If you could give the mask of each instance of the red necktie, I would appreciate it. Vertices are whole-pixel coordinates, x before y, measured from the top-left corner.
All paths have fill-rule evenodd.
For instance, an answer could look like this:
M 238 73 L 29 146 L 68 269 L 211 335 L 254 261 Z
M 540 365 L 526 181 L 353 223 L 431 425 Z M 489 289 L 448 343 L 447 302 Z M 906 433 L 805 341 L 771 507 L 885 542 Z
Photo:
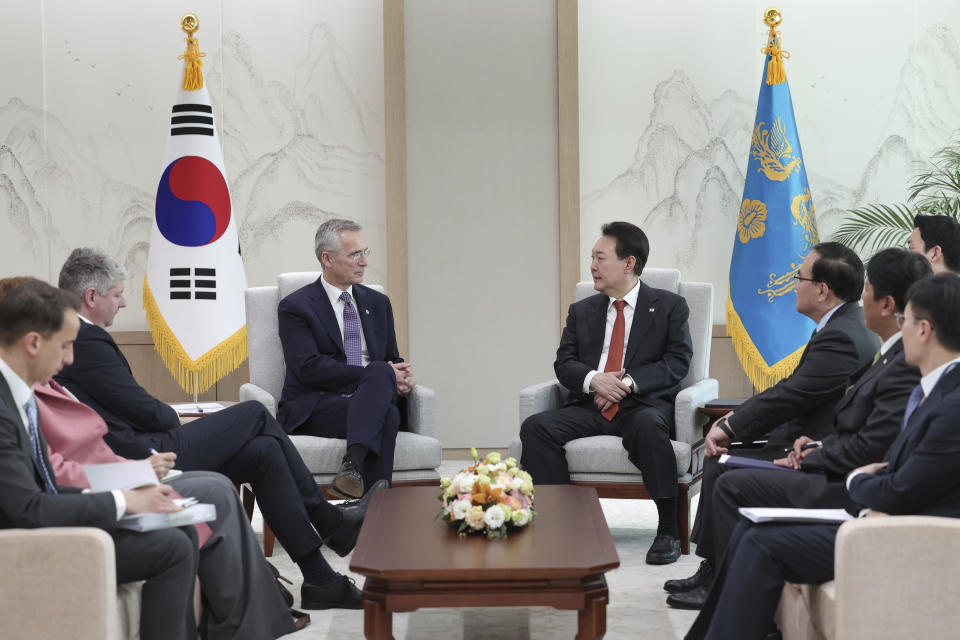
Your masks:
M 612 332 L 608 353 L 608 357 L 604 372 L 619 372 L 622 367 L 624 344 L 625 322 L 623 311 L 625 304 L 625 300 L 617 300 L 613 303 L 617 313 Z M 605 419 L 611 420 L 615 417 L 619 410 L 619 403 L 616 403 L 601 413 Z

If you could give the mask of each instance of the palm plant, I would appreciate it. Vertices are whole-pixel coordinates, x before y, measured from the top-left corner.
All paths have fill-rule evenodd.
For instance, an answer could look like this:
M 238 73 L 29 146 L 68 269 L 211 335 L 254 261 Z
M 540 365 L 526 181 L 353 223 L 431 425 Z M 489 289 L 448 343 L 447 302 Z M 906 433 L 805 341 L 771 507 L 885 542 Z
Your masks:
M 871 254 L 888 246 L 903 246 L 912 231 L 914 215 L 949 215 L 960 220 L 960 140 L 935 152 L 930 162 L 915 174 L 909 187 L 907 204 L 870 204 L 858 209 L 852 209 L 849 216 L 834 234 L 832 239 L 845 244 L 863 254 Z

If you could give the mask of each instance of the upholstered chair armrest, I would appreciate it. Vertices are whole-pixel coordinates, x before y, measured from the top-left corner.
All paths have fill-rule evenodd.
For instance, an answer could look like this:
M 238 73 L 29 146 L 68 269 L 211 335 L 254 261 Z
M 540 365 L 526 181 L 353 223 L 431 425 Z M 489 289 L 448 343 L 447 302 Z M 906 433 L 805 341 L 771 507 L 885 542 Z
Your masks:
M 2 637 L 39 639 L 68 638 L 76 640 L 119 639 L 115 557 L 113 541 L 105 531 L 95 528 L 57 527 L 37 529 L 12 529 L 0 531 L 0 565 L 3 569 L 0 579 L 0 617 L 3 629 Z
M 239 399 L 241 402 L 250 400 L 257 401 L 263 404 L 273 416 L 276 416 L 277 408 L 277 403 L 274 397 L 269 393 L 260 387 L 252 383 L 245 383 L 240 387 L 239 394 Z
M 407 398 L 407 418 L 408 428 L 410 432 L 434 438 L 435 430 L 436 395 L 434 390 L 417 384 L 411 391 Z
M 700 427 L 707 417 L 699 414 L 696 410 L 719 396 L 719 385 L 717 379 L 704 379 L 683 389 L 677 394 L 675 402 L 676 441 L 692 444 L 702 438 Z
M 923 516 L 897 516 L 859 519 L 845 523 L 838 532 L 835 549 L 836 637 L 840 640 L 876 638 L 919 638 L 952 637 L 960 626 L 960 609 L 956 605 L 960 597 L 960 582 L 956 579 L 960 568 L 960 519 Z
M 519 413 L 520 425 L 528 416 L 544 411 L 561 407 L 567 397 L 568 393 L 556 379 L 527 387 L 520 391 L 519 400 Z

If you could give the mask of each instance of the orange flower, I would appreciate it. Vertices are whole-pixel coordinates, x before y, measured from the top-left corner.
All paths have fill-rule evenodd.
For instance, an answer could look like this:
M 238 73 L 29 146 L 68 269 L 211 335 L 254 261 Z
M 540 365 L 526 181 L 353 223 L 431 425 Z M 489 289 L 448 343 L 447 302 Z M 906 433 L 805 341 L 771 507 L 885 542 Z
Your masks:
M 493 501 L 500 503 L 502 500 L 502 489 L 500 488 L 491 489 L 490 484 L 482 485 L 476 481 L 473 488 L 472 503 L 478 505 L 483 505 Z

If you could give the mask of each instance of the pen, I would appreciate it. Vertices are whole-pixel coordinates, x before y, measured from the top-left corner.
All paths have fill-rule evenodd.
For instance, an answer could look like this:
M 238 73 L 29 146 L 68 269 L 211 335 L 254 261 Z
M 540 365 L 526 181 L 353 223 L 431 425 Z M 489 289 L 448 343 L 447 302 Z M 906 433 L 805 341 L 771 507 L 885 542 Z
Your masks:
M 151 447 L 150 449 L 149 447 L 149 453 L 152 455 L 158 455 L 159 453 L 157 450 Z
M 822 446 L 822 441 L 817 441 L 813 442 L 807 443 L 801 446 L 801 450 L 807 450 L 815 448 Z M 792 448 L 787 448 L 783 451 L 788 452 L 793 450 Z

